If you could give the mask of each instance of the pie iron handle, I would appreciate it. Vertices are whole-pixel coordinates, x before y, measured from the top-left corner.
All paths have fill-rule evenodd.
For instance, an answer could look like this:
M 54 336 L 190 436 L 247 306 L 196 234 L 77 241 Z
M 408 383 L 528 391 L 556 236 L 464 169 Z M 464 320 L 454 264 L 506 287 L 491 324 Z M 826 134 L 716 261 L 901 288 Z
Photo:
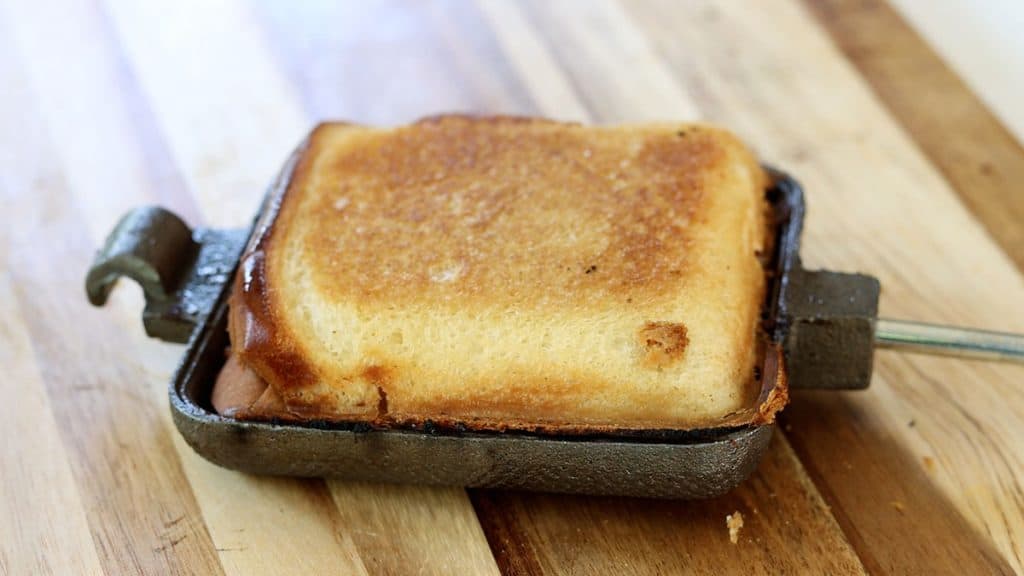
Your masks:
M 1024 363 L 1024 335 L 1008 333 L 938 325 L 900 320 L 876 319 L 874 337 L 876 347 L 901 351 L 987 360 Z
M 866 275 L 804 270 L 798 264 L 787 277 L 784 298 L 783 348 L 787 361 L 789 386 L 793 388 L 838 389 L 863 389 L 869 386 L 875 349 L 884 348 L 898 351 L 1024 363 L 1024 335 L 877 318 L 877 306 L 880 289 L 877 279 Z
M 193 331 L 209 314 L 233 273 L 246 237 L 245 230 L 192 229 L 174 213 L 155 205 L 129 211 L 117 224 L 96 256 L 86 278 L 86 292 L 92 305 L 102 306 L 119 278 L 123 276 L 133 279 L 142 287 L 146 302 L 142 317 L 147 334 L 167 341 L 181 343 L 187 342 Z
M 779 326 L 788 375 L 787 380 L 791 388 L 838 389 L 865 389 L 870 384 L 874 353 L 874 326 L 880 291 L 879 281 L 871 276 L 820 270 L 804 270 L 798 260 L 783 280 L 780 317 L 783 323 Z

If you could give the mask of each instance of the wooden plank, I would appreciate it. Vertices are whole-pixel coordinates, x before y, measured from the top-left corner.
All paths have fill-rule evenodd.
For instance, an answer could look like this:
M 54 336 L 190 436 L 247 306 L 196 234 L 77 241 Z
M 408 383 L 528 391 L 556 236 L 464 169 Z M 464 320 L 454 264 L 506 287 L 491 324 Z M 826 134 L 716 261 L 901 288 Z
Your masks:
M 423 27 L 424 10 L 422 3 L 413 4 L 395 1 L 348 3 L 308 3 L 298 7 L 271 1 L 257 2 L 259 18 L 271 37 L 273 48 L 312 118 L 336 118 L 367 123 L 382 124 L 411 121 L 420 116 L 451 109 L 471 109 L 474 103 L 445 64 L 450 58 L 436 32 Z
M 603 498 L 490 491 L 474 492 L 474 500 L 504 574 L 606 574 L 610 573 L 655 574 L 701 573 L 728 574 L 861 574 L 862 566 L 812 484 L 807 479 L 784 437 L 777 434 L 758 471 L 736 491 L 715 499 L 694 502 L 615 498 Z M 739 511 L 745 520 L 736 544 L 731 543 L 725 517 Z
M 509 63 L 502 56 L 501 48 L 483 22 L 482 16 L 474 3 L 461 0 L 432 0 L 424 20 L 424 27 L 435 30 L 447 53 L 446 63 L 457 77 L 460 89 L 471 96 L 472 108 L 460 111 L 474 113 L 523 115 L 525 110 L 533 108 L 529 95 L 513 73 Z M 447 106 L 447 111 L 454 110 Z
M 89 207 L 92 246 L 98 244 L 124 209 L 174 194 L 172 205 L 195 211 L 194 204 L 184 189 L 164 190 L 159 196 L 149 193 L 159 189 L 155 175 L 166 170 L 154 170 L 151 161 L 160 151 L 139 150 L 139 143 L 153 142 L 152 134 L 146 134 L 146 116 L 138 114 L 138 93 L 118 67 L 117 53 L 110 49 L 110 41 L 100 15 L 89 7 L 81 7 L 60 20 L 58 29 L 45 17 L 59 7 L 47 2 L 22 4 L 17 7 L 20 41 L 26 52 L 34 54 L 31 77 L 41 104 L 46 107 L 49 128 L 57 135 L 56 155 L 66 160 L 73 194 Z M 344 533 L 335 529 L 336 516 L 323 511 L 331 511 L 330 496 L 321 482 L 304 491 L 300 483 L 280 480 L 281 487 L 261 494 L 242 480 L 219 486 L 214 481 L 196 484 L 199 504 L 203 507 L 217 551 L 231 572 L 250 573 L 251 564 L 238 566 L 238 558 L 250 558 L 264 567 L 277 560 L 290 569 L 317 568 L 319 565 L 349 566 L 349 572 L 358 573 L 362 569 L 351 542 L 337 541 Z M 167 430 L 171 432 L 178 453 L 184 458 L 184 468 L 190 480 L 211 475 L 207 468 L 213 467 L 193 454 L 173 430 L 166 404 L 166 384 L 182 350 L 180 347 L 155 346 L 163 350 L 155 355 L 146 351 L 155 349 L 153 344 L 143 342 L 138 317 L 141 302 L 116 298 L 103 322 L 117 321 L 121 330 L 135 336 L 139 358 L 150 370 L 146 378 L 152 393 L 148 398 Z M 246 536 L 244 527 L 266 525 L 275 528 Z M 301 550 L 287 550 L 297 539 L 285 537 L 304 532 Z M 73 57 L 82 73 L 66 74 L 66 62 Z M 63 95 L 76 94 L 76 105 L 63 106 Z M 111 203 L 89 202 L 103 194 Z M 96 114 L 85 114 L 90 105 L 103 111 Z M 110 150 L 125 150 L 125 154 L 111 155 Z M 251 506 L 253 499 L 264 503 L 262 507 Z M 179 517 L 171 520 L 173 526 L 185 519 Z M 197 516 L 186 520 L 197 523 L 203 519 Z M 60 41 L 56 42 L 46 32 L 55 33 Z M 159 162 L 155 168 L 163 168 L 168 162 Z
M 1024 110 L 1019 106 L 1024 97 L 1024 37 L 1019 33 L 1024 26 L 1024 4 L 1016 0 L 935 0 L 925 3 L 908 0 L 892 0 L 892 4 L 921 34 L 942 58 L 982 99 L 1020 141 L 1024 141 Z
M 92 243 L 80 219 L 76 199 L 72 197 L 30 89 L 31 79 L 22 73 L 18 48 L 4 45 L 0 80 L 5 88 L 0 123 L 6 127 L 0 134 L 0 196 L 8 216 L 0 240 L 4 253 L 4 268 L 13 282 L 11 306 L 20 312 L 32 348 L 28 361 L 35 362 L 63 448 L 44 457 L 67 459 L 89 527 L 60 545 L 87 565 L 95 558 L 104 571 L 115 573 L 182 573 L 192 570 L 218 575 L 220 566 L 170 442 L 169 432 L 160 419 L 166 409 L 144 400 L 146 373 L 139 361 L 123 351 L 130 349 L 130 337 L 108 324 L 93 321 L 82 291 L 83 268 L 92 257 Z M 25 449 L 46 438 L 46 416 L 39 414 L 40 422 L 5 438 Z M 54 499 L 67 492 L 55 475 L 48 484 L 20 486 L 19 491 L 52 491 Z M 33 514 L 17 515 L 13 521 L 45 528 L 48 521 L 45 509 Z M 73 506 L 66 511 L 68 529 L 81 527 Z M 80 550 L 82 538 L 90 538 L 95 551 Z M 5 45 L 12 36 L 3 34 Z M 60 462 L 51 463 L 59 471 Z
M 1024 270 L 1024 196 L 1016 192 L 1024 178 L 1024 147 L 963 81 L 901 17 L 889 4 L 881 0 L 808 0 L 807 5 L 846 56 L 857 68 L 896 119 L 954 188 L 966 204 L 1020 269 Z
M 985 568 L 984 573 L 1013 573 L 989 540 L 1000 540 L 999 534 L 980 534 L 970 527 L 952 504 L 933 485 L 935 472 L 921 465 L 926 457 L 934 468 L 956 466 L 960 456 L 932 445 L 928 450 L 929 456 L 916 459 L 897 449 L 880 449 L 884 442 L 894 442 L 899 433 L 884 433 L 886 423 L 881 423 L 862 406 L 834 393 L 804 393 L 788 408 L 782 421 L 787 428 L 794 447 L 816 484 L 820 486 L 832 510 L 868 570 L 874 573 L 903 573 L 910 567 L 931 571 L 947 571 L 956 566 Z M 904 360 L 904 377 L 912 379 L 927 378 L 919 369 Z M 912 428 L 918 425 L 914 416 L 909 416 L 903 427 Z M 977 452 L 967 455 L 978 458 Z
M 94 237 L 102 238 L 115 224 L 123 209 L 144 202 L 159 202 L 193 222 L 199 214 L 191 197 L 183 193 L 183 183 L 168 156 L 144 99 L 119 53 L 106 20 L 92 3 L 49 0 L 29 3 L 5 1 L 11 21 L 17 23 L 11 31 L 12 38 L 25 56 L 25 71 L 33 86 L 33 97 L 50 134 L 56 154 L 69 180 L 75 183 L 72 192 L 82 200 L 83 218 Z
M 809 9 L 831 36 L 836 44 L 857 68 L 881 100 L 929 159 L 951 184 L 965 204 L 982 223 L 1020 270 L 1024 270 L 1024 232 L 1019 224 L 1024 220 L 1024 197 L 1014 191 L 1019 182 L 1024 181 L 1024 148 L 965 83 L 903 19 L 889 4 L 875 0 L 854 3 L 843 0 L 815 0 L 807 2 Z M 837 410 L 828 399 L 815 399 L 813 406 L 801 406 L 795 416 L 809 428 L 821 427 L 821 415 Z M 1020 563 L 1020 535 L 1005 530 L 987 534 L 1005 550 L 1016 548 L 1015 557 Z M 956 466 L 956 459 L 934 449 L 937 455 L 927 456 L 930 466 Z M 923 472 L 915 466 L 900 476 L 908 478 L 906 489 L 915 486 L 914 478 Z M 912 365 L 900 363 L 901 370 L 911 378 L 928 378 L 927 374 L 915 373 Z M 1014 462 L 997 462 L 996 467 L 1012 467 Z M 988 508 L 1000 507 L 999 502 L 989 502 Z M 912 498 L 918 495 L 917 490 L 908 490 Z M 928 522 L 942 522 L 942 518 L 934 518 Z M 797 448 L 815 449 L 817 445 Z
M 180 2 L 170 6 L 157 6 L 119 0 L 105 2 L 116 35 L 151 107 L 174 160 L 209 223 L 221 226 L 241 226 L 249 223 L 266 188 L 288 154 L 306 134 L 309 125 L 290 86 L 282 80 L 264 44 L 257 25 L 240 2 Z
M 492 39 L 477 24 L 472 4 L 463 2 L 405 2 L 398 0 L 386 0 L 373 2 L 308 4 L 298 7 L 272 1 L 258 2 L 258 15 L 273 39 L 272 46 L 299 92 L 309 116 L 318 119 L 341 119 L 369 124 L 396 124 L 444 112 L 522 113 L 524 103 L 530 101 L 518 83 L 508 81 L 511 76 Z
M 351 527 L 343 522 L 322 480 L 315 480 L 259 477 L 222 469 L 196 455 L 182 440 L 177 445 L 204 517 L 216 544 L 216 548 L 226 574 L 276 574 L 291 573 L 316 574 L 327 567 L 340 573 L 357 575 L 367 573 L 360 551 L 353 540 Z
M 711 570 L 722 573 L 829 571 L 837 573 L 859 573 L 862 567 L 784 440 L 777 438 L 764 465 L 743 488 L 727 496 L 705 503 L 676 503 L 487 492 L 473 493 L 478 513 L 505 573 L 600 573 L 625 570 L 646 573 Z M 510 60 L 520 63 L 516 70 L 527 73 L 526 57 L 549 76 L 554 70 L 564 79 L 559 82 L 540 82 L 522 79 L 546 115 L 559 116 L 562 104 L 577 113 L 586 108 L 573 102 L 567 84 L 597 94 L 587 104 L 600 112 L 598 118 L 610 121 L 633 121 L 663 114 L 662 119 L 696 114 L 696 102 L 680 87 L 666 88 L 666 83 L 674 82 L 668 69 L 651 57 L 651 49 L 614 4 L 605 3 L 597 10 L 592 3 L 586 20 L 573 24 L 562 12 L 581 8 L 576 6 L 534 4 L 527 14 L 510 3 L 488 2 L 481 6 Z M 731 545 L 724 518 L 738 510 L 748 519 L 739 547 Z M 620 55 L 606 53 L 599 43 L 632 46 Z M 820 554 L 807 553 L 807 533 L 814 533 Z M 563 73 L 553 61 L 536 61 L 550 54 L 561 62 L 573 62 Z M 599 39 L 587 37 L 587 29 L 600 31 Z M 639 101 L 649 88 L 650 103 Z M 574 38 L 573 42 L 557 42 L 553 39 Z
M 540 41 L 547 45 L 549 54 L 564 72 L 566 80 L 575 87 L 575 95 L 589 112 L 590 120 L 604 123 L 676 120 L 683 121 L 700 119 L 692 98 L 675 81 L 669 69 L 655 57 L 651 44 L 641 30 L 609 15 L 619 11 L 614 3 L 602 0 L 596 3 L 568 2 L 551 3 L 542 7 L 535 5 L 525 13 L 532 25 L 541 29 Z M 503 11 L 513 12 L 508 6 L 501 7 L 492 2 L 483 5 L 489 7 L 492 30 L 503 27 Z M 504 40 L 511 55 L 518 47 L 506 32 Z M 559 109 L 543 111 L 550 115 L 559 115 Z M 543 87 L 538 94 L 546 94 L 549 88 Z M 510 56 L 514 62 L 524 56 Z M 536 40 L 525 40 L 527 45 Z
M 691 9 L 671 9 L 650 3 L 630 4 L 630 13 L 648 29 L 666 60 L 679 70 L 681 79 L 700 78 L 700 90 L 719 105 L 706 107 L 708 118 L 733 126 L 759 149 L 764 158 L 797 174 L 807 188 L 810 215 L 805 235 L 805 261 L 814 266 L 871 271 L 884 285 L 882 314 L 1019 331 L 1024 327 L 1024 282 L 1012 264 L 964 209 L 951 189 L 874 99 L 868 87 L 801 6 L 781 1 L 752 4 L 733 2 L 693 5 Z M 871 569 L 943 571 L 955 566 L 964 572 L 990 573 L 1020 568 L 1024 509 L 1021 505 L 1024 447 L 1021 443 L 1019 368 L 879 353 L 871 391 L 840 395 L 842 409 L 825 425 L 815 427 L 800 417 L 815 410 L 800 410 L 800 394 L 788 418 L 794 442 L 830 504 Z M 914 484 L 913 468 L 929 470 L 928 462 L 939 462 L 928 474 L 929 484 Z M 913 502 L 894 499 L 907 490 L 916 491 Z M 920 536 L 908 544 L 906 535 L 910 529 Z
M 117 32 L 168 137 L 169 148 L 196 194 L 202 213 L 219 224 L 244 222 L 251 218 L 270 176 L 311 125 L 298 97 L 279 71 L 255 17 L 238 3 L 220 3 L 212 10 L 183 2 L 170 12 L 129 3 L 109 3 Z M 204 463 L 179 441 L 183 461 L 210 526 L 226 569 L 233 573 L 288 572 L 302 565 L 314 570 L 327 564 L 347 571 L 444 573 L 449 572 L 487 573 L 497 570 L 463 490 L 421 488 L 418 499 L 405 498 L 388 487 L 354 486 L 339 482 L 306 481 L 245 477 Z M 184 59 L 193 44 L 205 47 L 202 62 Z M 216 93 L 209 101 L 196 94 L 182 94 L 181 86 L 203 86 L 202 94 Z M 457 556 L 444 552 L 451 540 L 464 543 Z M 225 213 L 225 201 L 233 207 L 248 206 L 242 213 Z M 224 197 L 221 185 L 232 187 L 231 199 Z M 203 131 L 191 131 L 189 122 L 203 124 Z M 329 553 L 341 558 L 324 558 Z
M 495 572 L 484 538 L 462 491 L 251 478 L 201 462 L 169 429 L 164 384 L 182 348 L 141 341 L 138 291 L 121 288 L 107 311 L 90 310 L 81 297 L 81 277 L 92 247 L 125 205 L 156 200 L 224 225 L 248 221 L 267 178 L 311 117 L 323 114 L 389 123 L 451 108 L 527 113 L 605 121 L 704 117 L 736 127 L 766 158 L 791 169 L 808 184 L 811 208 L 806 255 L 811 264 L 873 271 L 886 283 L 885 313 L 1022 331 L 1024 280 L 963 209 L 935 167 L 966 197 L 1016 184 L 1019 150 L 984 169 L 985 145 L 1010 150 L 987 128 L 974 133 L 979 104 L 955 99 L 917 109 L 902 73 L 932 83 L 934 74 L 890 55 L 906 48 L 871 2 L 859 17 L 880 31 L 865 44 L 842 45 L 934 165 L 929 165 L 804 12 L 781 0 L 758 3 L 626 4 L 482 5 L 496 39 L 490 39 L 475 8 L 456 3 L 356 5 L 289 10 L 269 3 L 262 23 L 233 2 L 155 8 L 113 1 L 116 30 L 130 60 L 122 62 L 103 22 L 86 4 L 5 3 L 0 34 L 0 77 L 5 107 L 0 112 L 0 195 L 10 216 L 0 237 L 0 257 L 11 299 L 0 334 L 26 406 L 4 428 L 2 483 L 19 490 L 0 513 L 17 520 L 0 528 L 0 573 L 42 570 L 176 573 L 316 570 L 325 566 L 355 572 Z M 863 394 L 800 395 L 786 416 L 791 440 L 832 514 L 781 437 L 754 479 L 733 495 L 706 503 L 669 503 L 495 493 L 474 494 L 488 535 L 507 572 L 669 569 L 860 571 L 845 535 L 870 571 L 958 570 L 972 574 L 1022 569 L 1022 473 L 1020 369 L 882 354 L 873 390 Z M 951 113 L 969 151 L 941 141 L 933 116 Z M 969 204 L 986 223 L 999 222 L 1003 192 Z M 723 515 L 740 510 L 747 518 L 737 546 L 729 545 Z M 1012 224 L 989 226 L 1011 257 Z M 200 192 L 200 202 L 176 191 L 181 182 Z M 874 66 L 895 77 L 880 88 Z M 902 113 L 884 94 L 900 90 Z M 957 88 L 943 81 L 933 84 L 946 97 Z M 264 40 L 262 25 L 273 31 L 273 48 Z M 923 129 L 902 118 L 919 113 Z M 295 83 L 282 81 L 279 59 Z M 861 50 L 872 66 L 855 61 Z M 495 41 L 510 61 L 501 63 Z
M 498 574 L 497 566 L 473 508 L 469 505 L 465 491 L 460 488 L 440 488 L 424 486 L 372 484 L 351 482 L 328 481 L 344 525 L 351 527 L 353 539 L 369 572 L 375 574 Z M 401 546 L 395 546 L 395 540 L 401 540 Z
M 510 61 L 516 75 L 536 104 L 536 108 L 545 112 L 560 120 L 584 122 L 590 118 L 591 113 L 581 101 L 575 88 L 564 74 L 542 38 L 534 32 L 524 13 L 512 4 L 498 0 L 482 0 L 479 5 L 493 35 L 504 50 L 503 58 Z
M 17 409 L 9 410 L 0 421 L 0 438 L 8 439 L 0 444 L 0 495 L 0 518 L 7 519 L 0 523 L 0 574 L 98 574 L 101 569 L 84 510 L 34 357 L 26 327 L 18 311 L 11 279 L 7 272 L 0 272 L 0 362 L 5 368 L 5 377 L 0 382 L 0 393 L 6 398 L 18 398 Z

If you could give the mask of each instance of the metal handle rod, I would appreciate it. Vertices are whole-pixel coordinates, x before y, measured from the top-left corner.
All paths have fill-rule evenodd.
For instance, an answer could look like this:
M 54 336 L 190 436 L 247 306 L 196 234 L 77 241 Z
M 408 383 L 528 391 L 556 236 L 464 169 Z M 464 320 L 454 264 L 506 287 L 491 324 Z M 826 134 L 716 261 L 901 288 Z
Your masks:
M 878 319 L 875 325 L 875 347 L 911 352 L 1024 363 L 1024 335 L 935 325 L 906 321 Z

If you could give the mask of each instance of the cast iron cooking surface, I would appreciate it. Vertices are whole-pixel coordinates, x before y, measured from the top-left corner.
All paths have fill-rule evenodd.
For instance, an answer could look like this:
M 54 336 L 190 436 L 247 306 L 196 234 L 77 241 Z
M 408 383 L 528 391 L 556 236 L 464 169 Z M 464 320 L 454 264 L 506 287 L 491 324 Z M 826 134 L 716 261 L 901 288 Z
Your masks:
M 560 492 L 682 498 L 711 497 L 730 489 L 751 474 L 770 439 L 773 426 L 767 425 L 695 430 L 654 430 L 595 436 L 558 436 L 520 432 L 471 432 L 428 425 L 418 429 L 371 429 L 362 424 L 327 422 L 288 423 L 239 421 L 217 415 L 210 404 L 210 391 L 224 360 L 228 344 L 226 328 L 227 286 L 212 310 L 194 333 L 170 389 L 172 414 L 179 431 L 199 454 L 220 465 L 253 473 L 298 476 L 330 476 L 360 480 L 509 488 Z M 797 255 L 803 212 L 803 194 L 796 181 L 773 171 L 776 181 L 768 196 L 775 211 L 777 230 L 773 262 L 769 267 L 770 287 L 764 323 L 772 343 L 779 345 L 784 334 L 774 328 L 784 287 L 777 280 L 799 265 Z M 274 206 L 264 205 L 263 215 Z
M 780 374 L 779 380 L 763 376 L 756 411 L 725 419 L 720 427 L 695 430 L 616 430 L 594 434 L 557 435 L 542 430 L 490 432 L 428 422 L 415 428 L 372 429 L 366 424 L 335 422 L 252 422 L 220 417 L 211 406 L 209 395 L 228 351 L 227 296 L 244 244 L 271 220 L 303 145 L 290 157 L 272 186 L 251 230 L 189 229 L 176 215 L 156 207 L 140 208 L 123 217 L 98 254 L 85 282 L 91 302 L 101 306 L 118 277 L 129 276 L 143 285 L 147 303 L 142 317 L 149 335 L 189 345 L 169 387 L 173 420 L 183 437 L 200 455 L 219 465 L 252 473 L 297 476 L 326 476 L 373 481 L 509 488 L 561 492 L 677 498 L 711 497 L 733 488 L 753 471 L 772 434 L 771 413 L 785 404 L 787 388 L 865 388 L 870 379 L 879 286 L 877 280 L 865 275 L 803 270 L 798 251 L 805 206 L 800 185 L 785 174 L 769 169 L 775 181 L 767 196 L 775 222 L 775 237 L 766 271 L 769 287 L 763 309 L 764 374 Z M 781 360 L 778 350 L 785 351 L 784 369 L 777 371 L 772 363 Z

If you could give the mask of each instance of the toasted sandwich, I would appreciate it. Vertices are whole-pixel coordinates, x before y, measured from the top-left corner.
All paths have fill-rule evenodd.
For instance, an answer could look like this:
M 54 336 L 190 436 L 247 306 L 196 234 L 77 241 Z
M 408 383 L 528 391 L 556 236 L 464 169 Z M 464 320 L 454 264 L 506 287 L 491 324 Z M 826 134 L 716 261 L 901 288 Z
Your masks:
M 229 302 L 230 357 L 214 392 L 214 405 L 223 414 L 242 419 L 359 423 L 373 428 L 443 426 L 465 429 L 579 432 L 664 429 L 683 430 L 770 418 L 757 404 L 765 349 L 760 322 L 766 287 L 763 257 L 771 235 L 765 193 L 770 180 L 751 152 L 731 133 L 707 125 L 651 124 L 594 127 L 523 118 L 441 116 L 390 129 L 329 122 L 314 129 L 243 255 Z

